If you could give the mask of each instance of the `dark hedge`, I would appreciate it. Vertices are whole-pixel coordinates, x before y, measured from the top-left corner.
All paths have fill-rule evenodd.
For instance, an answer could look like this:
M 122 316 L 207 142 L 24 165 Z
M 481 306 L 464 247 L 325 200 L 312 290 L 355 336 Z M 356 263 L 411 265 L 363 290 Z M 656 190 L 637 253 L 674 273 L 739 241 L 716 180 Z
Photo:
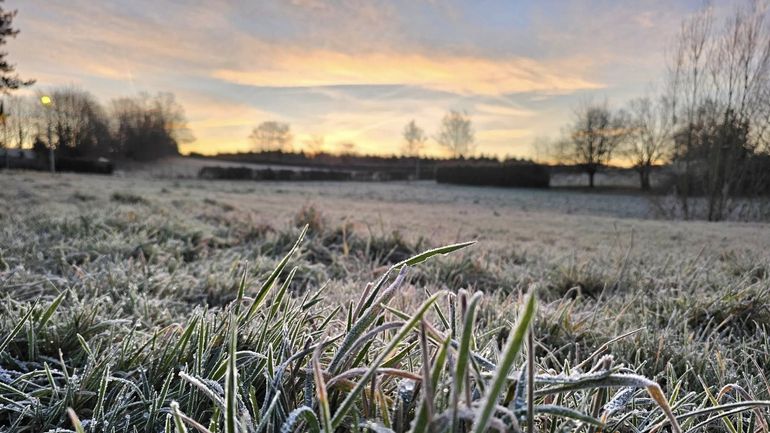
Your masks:
M 436 179 L 438 183 L 511 187 L 544 188 L 549 187 L 550 175 L 548 168 L 537 164 L 498 164 L 472 165 L 459 164 L 441 166 L 436 169 Z
M 258 180 L 299 181 L 338 181 L 351 180 L 352 177 L 350 172 L 338 171 L 317 170 L 261 169 L 253 169 L 246 167 L 232 167 L 208 166 L 200 169 L 198 177 L 202 179 L 219 180 Z

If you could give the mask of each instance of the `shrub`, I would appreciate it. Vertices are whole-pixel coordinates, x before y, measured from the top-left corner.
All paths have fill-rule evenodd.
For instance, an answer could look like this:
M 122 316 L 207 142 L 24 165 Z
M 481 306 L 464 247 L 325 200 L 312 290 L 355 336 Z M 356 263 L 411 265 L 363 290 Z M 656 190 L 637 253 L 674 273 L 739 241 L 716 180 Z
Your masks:
M 131 205 L 136 204 L 146 204 L 149 202 L 144 198 L 135 194 L 123 192 L 114 192 L 111 196 L 111 200 L 118 203 Z
M 438 183 L 511 187 L 545 188 L 549 187 L 550 177 L 547 167 L 536 164 L 489 164 L 479 165 L 460 164 L 437 167 L 436 178 Z

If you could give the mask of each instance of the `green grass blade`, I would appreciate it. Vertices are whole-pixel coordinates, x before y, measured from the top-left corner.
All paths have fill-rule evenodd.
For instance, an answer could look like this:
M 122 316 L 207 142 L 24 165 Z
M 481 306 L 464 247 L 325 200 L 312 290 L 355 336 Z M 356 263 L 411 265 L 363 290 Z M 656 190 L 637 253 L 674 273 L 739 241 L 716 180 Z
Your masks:
M 601 420 L 573 409 L 556 405 L 534 405 L 532 413 L 543 413 L 560 417 L 571 419 L 598 427 L 602 427 L 604 425 Z
M 398 333 L 373 361 L 367 373 L 363 375 L 353 390 L 348 394 L 335 413 L 332 419 L 332 427 L 335 428 L 339 427 L 358 396 L 367 385 L 372 377 L 388 355 L 403 340 L 421 320 L 429 308 L 433 305 L 443 292 L 438 292 L 426 300 L 415 313 L 413 317 L 402 327 Z
M 230 323 L 230 328 L 228 338 L 228 354 L 227 369 L 225 379 L 225 428 L 224 433 L 238 433 L 238 403 L 237 399 L 238 385 L 238 375 L 236 361 L 237 326 L 233 316 L 231 316 Z
M 37 331 L 39 334 L 45 326 L 58 308 L 67 293 L 66 290 L 61 293 L 53 300 L 51 304 L 41 316 L 38 322 Z M 0 348 L 0 352 L 2 351 Z
M 296 241 L 288 253 L 283 258 L 274 269 L 273 271 L 261 287 L 250 307 L 248 311 L 239 321 L 242 324 L 247 322 L 252 319 L 259 309 L 276 280 L 282 272 L 290 258 L 298 248 L 305 236 L 308 230 L 308 225 L 305 225 Z
M 497 367 L 495 374 L 484 398 L 481 411 L 474 424 L 474 433 L 483 433 L 486 429 L 494 412 L 497 402 L 507 380 L 507 375 L 522 347 L 523 342 L 530 325 L 534 317 L 536 306 L 536 301 L 535 290 L 532 290 L 528 296 L 525 306 L 519 317 L 509 338 L 503 353 L 503 357 Z
M 179 404 L 174 400 L 170 405 L 173 417 L 173 419 L 176 430 L 177 433 L 188 433 L 187 429 L 182 419 L 179 408 Z
M 471 342 L 473 334 L 473 328 L 475 320 L 475 311 L 482 297 L 482 293 L 476 292 L 472 297 L 469 303 L 464 320 L 464 324 L 460 342 L 460 346 L 458 350 L 455 377 L 457 381 L 454 388 L 461 397 L 464 386 L 467 382 L 468 367 L 471 350 Z M 466 404 L 470 404 L 469 400 Z
M 292 433 L 299 422 L 303 420 L 305 424 L 303 431 L 307 431 L 311 433 L 320 433 L 320 425 L 317 416 L 310 407 L 302 406 L 289 413 L 288 417 L 282 426 L 281 425 L 280 433 Z
M 2 353 L 10 343 L 22 329 L 24 325 L 31 316 L 37 304 L 37 301 L 35 301 L 32 306 L 30 306 L 29 310 L 15 326 L 7 336 L 3 340 L 0 344 L 0 353 Z
M 434 256 L 439 255 L 445 255 L 472 245 L 476 243 L 476 240 L 467 242 L 452 244 L 432 249 L 426 251 L 411 257 L 398 263 L 393 265 L 393 269 L 399 269 L 405 265 L 408 266 L 412 266 L 421 263 Z

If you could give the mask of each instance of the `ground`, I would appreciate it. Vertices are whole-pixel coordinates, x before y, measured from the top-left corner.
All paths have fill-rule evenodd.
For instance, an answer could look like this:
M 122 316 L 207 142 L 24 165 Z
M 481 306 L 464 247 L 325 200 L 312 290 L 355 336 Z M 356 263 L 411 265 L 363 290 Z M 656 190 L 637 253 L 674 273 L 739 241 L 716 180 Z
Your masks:
M 764 378 L 770 371 L 768 294 L 770 287 L 770 225 L 755 223 L 718 223 L 671 221 L 658 218 L 656 201 L 640 194 L 574 192 L 567 190 L 528 190 L 448 186 L 425 182 L 361 183 L 293 183 L 205 181 L 193 179 L 157 179 L 141 171 L 110 177 L 81 175 L 10 172 L 0 174 L 0 260 L 0 285 L 4 314 L 0 324 L 0 340 L 6 337 L 39 294 L 46 305 L 65 289 L 70 292 L 49 323 L 57 332 L 40 328 L 35 350 L 30 345 L 31 331 L 19 333 L 0 357 L 2 371 L 19 373 L 58 361 L 57 345 L 66 344 L 62 361 L 74 370 L 85 363 L 76 333 L 104 356 L 130 331 L 107 331 L 93 322 L 118 323 L 147 338 L 160 330 L 180 328 L 203 309 L 219 311 L 235 299 L 243 270 L 250 295 L 288 249 L 304 223 L 310 224 L 310 232 L 291 265 L 299 266 L 289 292 L 298 298 L 327 285 L 319 308 L 327 312 L 358 299 L 367 282 L 374 281 L 389 265 L 425 249 L 456 242 L 477 241 L 474 245 L 447 257 L 435 258 L 411 271 L 409 283 L 390 306 L 410 312 L 426 299 L 425 291 L 474 289 L 486 293 L 478 315 L 479 350 L 491 358 L 496 351 L 493 335 L 515 320 L 522 294 L 537 289 L 540 305 L 535 323 L 538 362 L 543 371 L 562 371 L 608 342 L 616 363 L 659 381 L 670 394 L 675 383 L 699 396 L 707 385 L 714 394 L 727 384 L 738 383 L 755 399 L 770 398 Z M 94 410 L 92 400 L 75 398 L 69 403 L 84 414 Z M 63 417 L 63 410 L 49 408 L 56 416 Z M 0 425 L 13 418 L 0 416 Z M 612 338 L 633 332 L 616 342 Z

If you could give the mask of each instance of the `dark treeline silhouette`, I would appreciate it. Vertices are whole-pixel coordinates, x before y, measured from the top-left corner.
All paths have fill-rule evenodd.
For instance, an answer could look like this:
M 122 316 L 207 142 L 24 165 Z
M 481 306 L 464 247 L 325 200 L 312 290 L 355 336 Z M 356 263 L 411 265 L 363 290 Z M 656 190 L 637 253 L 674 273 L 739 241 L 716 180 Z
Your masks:
M 265 152 L 225 153 L 205 157 L 224 161 L 244 163 L 306 167 L 342 171 L 377 173 L 384 178 L 394 180 L 418 179 L 415 168 L 419 165 L 419 179 L 435 179 L 437 167 L 442 166 L 460 165 L 467 166 L 495 166 L 502 163 L 498 158 L 488 156 L 449 158 L 406 156 L 386 156 L 320 153 L 314 154 L 302 152 L 264 151 Z M 189 156 L 204 158 L 203 155 L 193 153 Z M 521 160 L 509 159 L 510 164 Z
M 144 93 L 131 97 L 125 97 L 113 100 L 105 107 L 89 92 L 73 87 L 63 87 L 44 92 L 39 90 L 35 96 L 23 97 L 7 97 L 2 100 L 5 121 L 0 124 L 0 147 L 11 149 L 32 148 L 41 160 L 49 161 L 53 157 L 64 165 L 56 169 L 67 170 L 67 165 L 80 168 L 84 163 L 68 163 L 66 159 L 90 159 L 105 158 L 115 160 L 126 160 L 147 161 L 179 154 L 178 145 L 193 138 L 186 126 L 184 111 L 171 93 L 160 93 L 153 95 Z
M 61 87 L 46 92 L 40 91 L 33 97 L 7 97 L 3 99 L 4 121 L 0 126 L 0 146 L 7 148 L 31 147 L 44 158 L 49 158 L 52 152 L 56 158 L 107 158 L 119 160 L 126 159 L 145 161 L 178 154 L 178 144 L 193 139 L 187 127 L 183 109 L 169 92 L 152 95 L 142 93 L 136 96 L 119 98 L 112 101 L 105 107 L 87 91 L 72 87 Z
M 231 167 L 209 166 L 201 168 L 198 175 L 200 179 L 217 180 L 259 180 L 268 181 L 272 180 L 279 181 L 345 181 L 355 179 L 353 172 L 337 170 L 314 170 L 266 169 L 256 169 L 248 167 Z

